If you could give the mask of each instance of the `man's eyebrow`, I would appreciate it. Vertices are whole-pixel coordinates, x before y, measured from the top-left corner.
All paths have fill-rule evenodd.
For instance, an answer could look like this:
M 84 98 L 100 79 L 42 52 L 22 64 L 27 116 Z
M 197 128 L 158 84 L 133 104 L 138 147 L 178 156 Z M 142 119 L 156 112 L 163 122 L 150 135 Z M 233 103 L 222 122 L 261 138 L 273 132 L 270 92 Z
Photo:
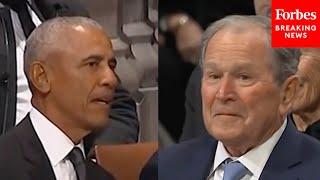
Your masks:
M 203 65 L 204 68 L 217 68 L 217 64 L 216 63 L 211 61 L 212 62 L 205 62 Z
M 240 63 L 238 64 L 234 67 L 235 69 L 241 71 L 239 70 L 244 70 L 253 69 L 253 67 L 254 67 L 252 63 Z
M 82 62 L 86 62 L 90 60 L 93 60 L 100 61 L 104 59 L 104 56 L 100 54 L 93 54 L 95 55 L 91 55 L 83 59 L 82 58 Z
M 233 67 L 234 70 L 237 71 L 252 69 L 254 68 L 254 65 L 252 63 L 246 62 L 241 62 L 241 60 L 238 64 L 237 62 Z M 215 62 L 209 61 L 211 62 L 208 62 L 204 63 L 203 67 L 205 68 L 203 69 L 215 69 L 219 67 L 219 65 Z

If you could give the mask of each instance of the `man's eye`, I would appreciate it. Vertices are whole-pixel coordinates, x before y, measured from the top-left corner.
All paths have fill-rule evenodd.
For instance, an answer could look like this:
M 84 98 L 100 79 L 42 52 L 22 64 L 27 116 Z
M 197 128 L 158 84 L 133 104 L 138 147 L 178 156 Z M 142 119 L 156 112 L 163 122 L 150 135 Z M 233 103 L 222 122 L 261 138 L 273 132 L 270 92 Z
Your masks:
M 110 69 L 114 70 L 116 68 L 117 62 L 115 59 L 110 60 L 108 62 L 108 66 L 109 64 Z
M 209 79 L 219 79 L 220 77 L 221 76 L 211 73 L 208 75 Z
M 98 62 L 94 61 L 93 62 L 89 62 L 88 64 L 90 67 L 94 67 L 98 66 Z
M 249 80 L 250 78 L 248 75 L 242 74 L 238 76 L 240 77 L 239 78 L 242 80 Z

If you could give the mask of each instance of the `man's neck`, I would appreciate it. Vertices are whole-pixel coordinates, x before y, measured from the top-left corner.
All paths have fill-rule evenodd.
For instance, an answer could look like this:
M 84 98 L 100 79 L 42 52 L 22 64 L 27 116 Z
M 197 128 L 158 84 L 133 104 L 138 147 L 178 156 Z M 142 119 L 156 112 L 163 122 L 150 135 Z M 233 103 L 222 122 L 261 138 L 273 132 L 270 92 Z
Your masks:
M 31 101 L 33 106 L 34 107 L 40 112 L 51 122 L 62 131 L 65 135 L 69 137 L 69 139 L 73 141 L 74 145 L 80 143 L 82 139 L 90 133 L 90 131 L 85 130 L 81 128 L 81 127 L 74 124 L 74 121 L 72 121 L 65 116 L 58 110 L 54 107 L 49 106 L 44 103 L 33 98 Z
M 258 139 L 249 140 L 249 139 L 242 141 L 238 141 L 235 143 L 227 143 L 223 142 L 225 148 L 231 156 L 235 157 L 239 157 L 243 155 L 252 149 L 264 143 L 274 135 L 282 126 L 285 122 L 285 120 L 283 121 L 279 121 L 279 124 L 277 124 L 271 129 L 267 132 L 263 136 Z

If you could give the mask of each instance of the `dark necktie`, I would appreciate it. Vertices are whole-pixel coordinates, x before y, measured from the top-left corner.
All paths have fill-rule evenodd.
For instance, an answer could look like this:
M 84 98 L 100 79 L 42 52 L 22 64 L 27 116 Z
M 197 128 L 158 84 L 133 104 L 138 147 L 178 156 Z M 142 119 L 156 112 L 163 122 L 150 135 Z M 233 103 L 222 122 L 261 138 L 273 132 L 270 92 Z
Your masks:
M 240 162 L 238 161 L 232 161 L 225 165 L 224 171 L 223 180 L 239 180 L 247 174 L 248 172 L 247 168 Z
M 76 172 L 77 178 L 79 180 L 85 180 L 86 178 L 86 167 L 84 158 L 82 152 L 79 147 L 74 147 L 71 152 L 67 155 L 68 158 L 72 163 Z

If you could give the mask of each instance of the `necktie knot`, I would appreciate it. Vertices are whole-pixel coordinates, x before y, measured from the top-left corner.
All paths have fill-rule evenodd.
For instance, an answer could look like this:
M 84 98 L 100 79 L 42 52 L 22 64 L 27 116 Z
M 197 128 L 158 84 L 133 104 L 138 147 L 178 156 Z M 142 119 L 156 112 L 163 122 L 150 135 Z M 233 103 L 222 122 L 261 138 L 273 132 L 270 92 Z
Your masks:
M 223 180 L 239 180 L 247 174 L 248 170 L 241 162 L 237 161 L 234 161 L 227 163 L 225 166 L 223 178 Z
M 70 160 L 74 167 L 77 177 L 78 180 L 85 180 L 86 174 L 86 170 L 84 157 L 80 148 L 76 147 L 74 147 L 71 152 L 67 156 L 69 160 Z

